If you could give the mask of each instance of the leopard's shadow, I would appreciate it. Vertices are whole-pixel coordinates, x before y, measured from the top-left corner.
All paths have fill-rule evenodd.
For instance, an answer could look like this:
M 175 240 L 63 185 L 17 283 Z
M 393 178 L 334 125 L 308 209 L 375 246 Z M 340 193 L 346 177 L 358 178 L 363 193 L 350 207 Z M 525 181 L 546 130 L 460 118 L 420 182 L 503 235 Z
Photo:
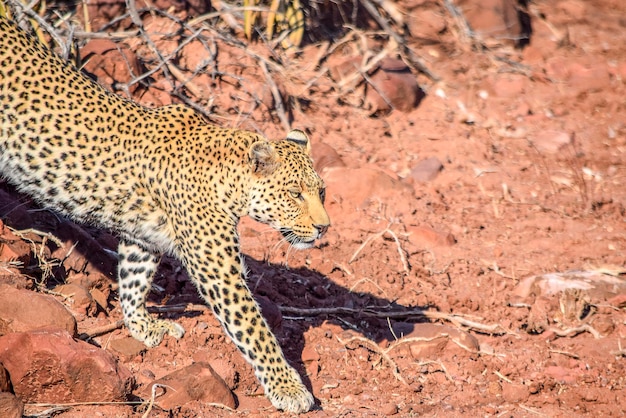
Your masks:
M 427 318 L 415 314 L 423 309 L 437 307 L 411 306 L 404 306 L 395 301 L 376 296 L 370 293 L 354 291 L 338 284 L 324 275 L 312 269 L 304 268 L 290 268 L 283 265 L 271 264 L 246 257 L 246 264 L 249 268 L 249 284 L 256 298 L 267 298 L 281 309 L 283 318 L 282 325 L 276 332 L 286 356 L 293 365 L 302 371 L 302 352 L 304 348 L 304 333 L 310 328 L 320 327 L 323 323 L 328 322 L 346 330 L 350 329 L 375 342 L 394 341 L 395 335 L 408 334 L 413 330 L 413 323 L 428 322 Z M 393 314 L 398 320 L 387 320 Z

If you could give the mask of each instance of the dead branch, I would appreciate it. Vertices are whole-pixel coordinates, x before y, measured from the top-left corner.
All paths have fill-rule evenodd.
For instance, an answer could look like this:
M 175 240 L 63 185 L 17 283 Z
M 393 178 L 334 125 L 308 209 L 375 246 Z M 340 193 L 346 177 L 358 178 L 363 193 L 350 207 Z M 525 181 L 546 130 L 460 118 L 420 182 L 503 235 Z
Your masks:
M 124 324 L 123 320 L 118 320 L 118 321 L 102 326 L 94 328 L 90 330 L 83 332 L 77 337 L 82 340 L 88 340 L 94 337 L 102 335 L 113 331 L 122 328 Z
M 506 334 L 517 335 L 513 332 L 507 330 L 499 324 L 486 325 L 466 318 L 458 314 L 449 314 L 432 311 L 426 311 L 419 309 L 415 309 L 407 311 L 385 311 L 378 307 L 369 306 L 361 309 L 356 309 L 343 307 L 323 308 L 301 308 L 289 307 L 278 305 L 279 308 L 283 314 L 306 317 L 328 315 L 349 315 L 371 317 L 386 319 L 387 318 L 405 320 L 419 318 L 426 318 L 434 320 L 442 320 L 450 322 L 457 326 L 469 329 L 478 332 L 493 335 L 502 335 Z

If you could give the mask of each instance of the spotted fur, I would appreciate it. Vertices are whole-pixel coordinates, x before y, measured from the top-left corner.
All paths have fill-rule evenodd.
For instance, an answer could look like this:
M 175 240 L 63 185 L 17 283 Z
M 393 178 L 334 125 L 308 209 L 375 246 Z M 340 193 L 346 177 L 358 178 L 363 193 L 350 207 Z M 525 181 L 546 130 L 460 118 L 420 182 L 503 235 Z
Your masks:
M 294 412 L 308 411 L 315 401 L 298 374 L 286 361 L 280 347 L 262 316 L 245 282 L 245 272 L 236 227 L 240 217 L 248 215 L 281 231 L 287 241 L 299 248 L 310 247 L 329 227 L 329 218 L 323 206 L 324 184 L 311 165 L 309 140 L 302 131 L 291 131 L 285 140 L 271 143 L 256 133 L 221 128 L 210 124 L 191 110 L 178 105 L 149 109 L 110 93 L 58 57 L 4 18 L 0 18 L 0 174 L 23 192 L 32 196 L 43 205 L 77 221 L 111 229 L 119 234 L 119 296 L 126 325 L 133 336 L 151 347 L 158 345 L 166 333 L 179 339 L 185 332 L 179 324 L 151 317 L 147 312 L 145 303 L 161 254 L 169 253 L 180 259 L 202 295 L 240 351 L 253 367 L 269 398 L 277 408 Z

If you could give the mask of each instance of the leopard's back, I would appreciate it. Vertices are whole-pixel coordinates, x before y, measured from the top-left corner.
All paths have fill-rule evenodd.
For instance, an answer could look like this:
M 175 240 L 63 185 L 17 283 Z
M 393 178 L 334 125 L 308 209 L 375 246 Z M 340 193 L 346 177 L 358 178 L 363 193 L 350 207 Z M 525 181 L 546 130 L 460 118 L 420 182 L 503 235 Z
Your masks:
M 137 228 L 153 230 L 166 222 L 157 203 L 152 198 L 142 181 L 142 172 L 146 167 L 144 161 L 147 137 L 163 119 L 159 111 L 145 108 L 109 92 L 38 43 L 31 41 L 25 33 L 0 17 L 0 173 L 21 191 L 33 197 L 43 205 L 79 221 L 114 229 L 122 233 L 135 233 Z

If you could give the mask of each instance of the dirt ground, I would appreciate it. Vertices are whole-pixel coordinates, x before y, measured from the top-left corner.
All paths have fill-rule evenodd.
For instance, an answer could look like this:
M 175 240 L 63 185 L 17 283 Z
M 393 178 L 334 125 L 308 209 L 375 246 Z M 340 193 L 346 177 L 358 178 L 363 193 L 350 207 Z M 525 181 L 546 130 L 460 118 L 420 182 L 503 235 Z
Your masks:
M 274 231 L 246 219 L 239 226 L 249 271 L 249 285 L 263 305 L 290 362 L 301 371 L 317 400 L 318 409 L 306 414 L 311 417 L 410 416 L 439 417 L 509 416 L 513 417 L 626 416 L 626 4 L 621 0 L 532 1 L 528 8 L 532 31 L 529 44 L 518 48 L 512 39 L 521 29 L 497 30 L 499 13 L 472 10 L 471 2 L 456 2 L 476 31 L 470 37 L 441 1 L 404 0 L 396 2 L 409 31 L 403 38 L 435 78 L 410 69 L 424 96 L 409 82 L 398 94 L 403 101 L 407 91 L 418 94 L 405 109 L 387 111 L 385 101 L 341 72 L 348 66 L 364 62 L 389 45 L 372 18 L 335 36 L 309 36 L 299 52 L 273 52 L 259 40 L 242 49 L 231 40 L 246 41 L 240 30 L 225 40 L 211 32 L 210 41 L 181 44 L 181 38 L 170 37 L 173 19 L 156 14 L 144 16 L 144 27 L 163 55 L 173 53 L 182 76 L 155 71 L 147 84 L 128 89 L 135 99 L 149 106 L 178 101 L 165 93 L 174 85 L 219 125 L 254 130 L 275 138 L 285 135 L 285 121 L 310 133 L 319 170 L 328 186 L 326 202 L 333 226 L 317 247 L 303 252 L 289 249 Z M 180 323 L 188 332 L 179 342 L 168 337 L 161 346 L 148 350 L 123 348 L 129 333 L 121 327 L 90 339 L 131 372 L 135 380 L 129 400 L 145 399 L 152 381 L 196 362 L 209 362 L 236 395 L 237 409 L 193 400 L 166 410 L 155 405 L 147 417 L 245 416 L 289 416 L 273 409 L 252 373 L 175 260 L 165 258 L 151 296 L 151 306 Z M 62 283 L 88 283 L 105 302 L 78 309 L 75 299 L 57 291 L 52 294 L 75 314 L 79 335 L 122 319 L 110 262 L 95 262 L 93 253 L 63 258 L 49 242 L 44 260 L 61 259 L 42 284 L 36 244 L 23 273 L 25 288 L 49 293 Z M 86 230 L 101 248 L 115 250 L 115 238 L 102 231 L 71 226 L 1 183 L 3 223 L 18 230 L 33 228 L 59 235 L 67 248 Z M 57 417 L 141 417 L 146 405 L 74 405 L 55 412 Z M 139 38 L 125 38 L 125 62 L 146 70 L 155 69 L 154 50 Z M 128 75 L 128 66 L 108 67 L 93 62 L 91 71 L 110 87 Z M 194 71 L 210 50 L 220 62 L 219 71 Z M 26 398 L 27 415 L 47 409 Z M 192 12 L 171 7 L 169 13 L 182 19 Z M 377 74 L 407 74 L 384 66 Z M 96 54 L 112 52 L 103 46 L 90 47 Z

